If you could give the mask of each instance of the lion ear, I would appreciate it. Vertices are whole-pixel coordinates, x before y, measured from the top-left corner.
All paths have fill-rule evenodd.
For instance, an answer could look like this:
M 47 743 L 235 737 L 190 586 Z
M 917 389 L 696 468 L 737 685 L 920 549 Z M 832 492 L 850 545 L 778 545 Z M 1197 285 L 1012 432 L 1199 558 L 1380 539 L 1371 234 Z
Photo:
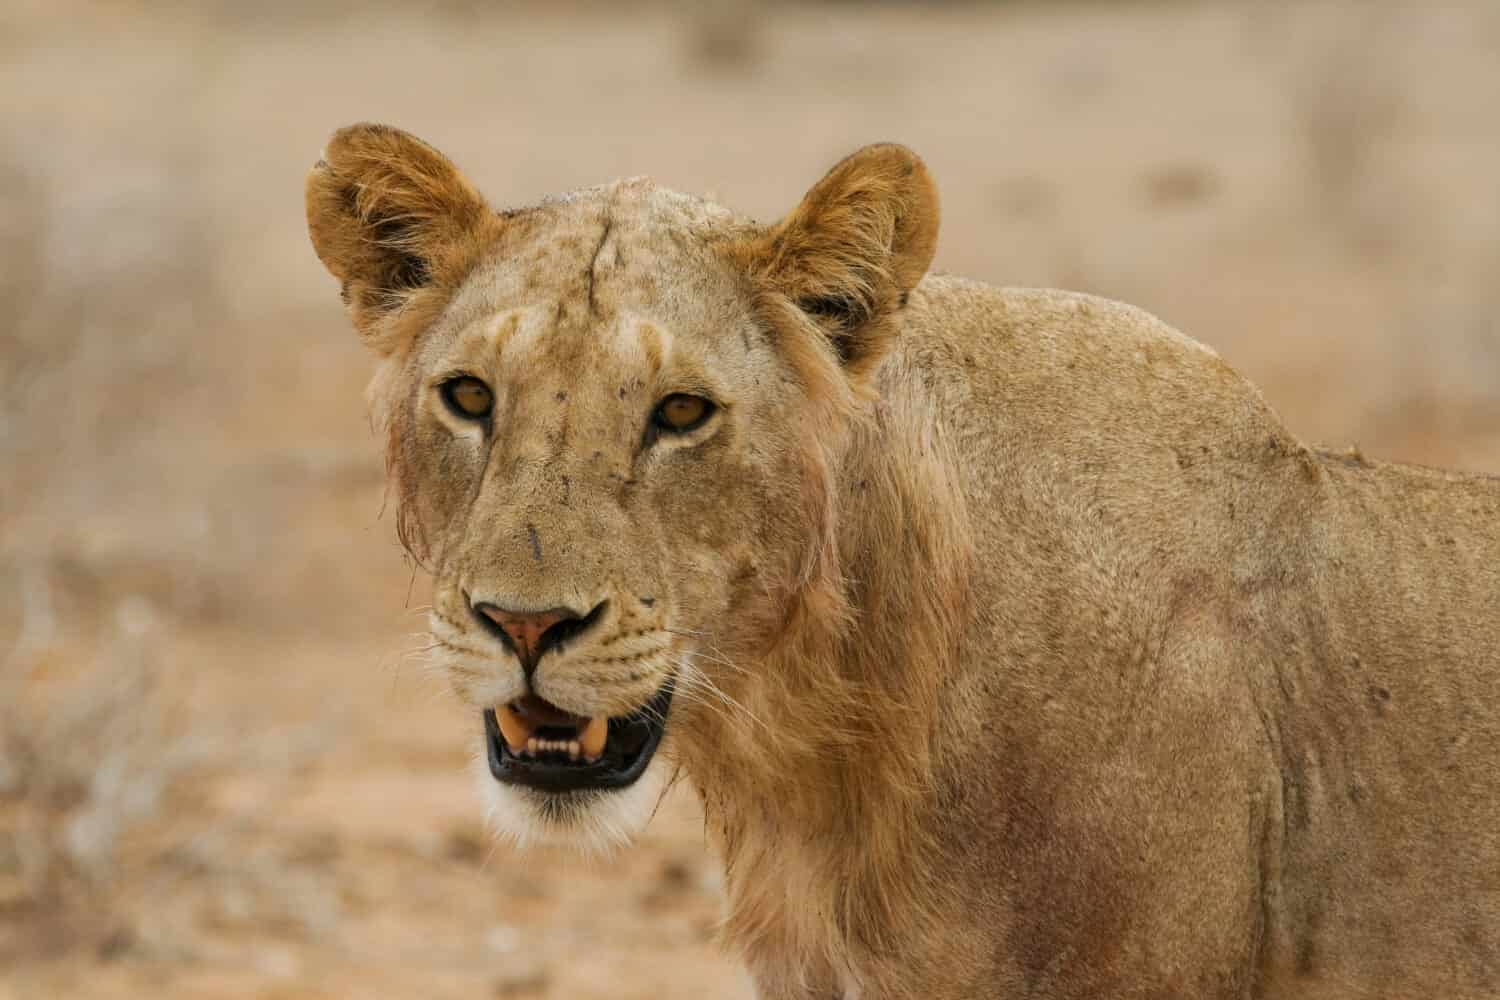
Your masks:
M 760 237 L 753 260 L 757 278 L 772 293 L 782 296 L 823 330 L 840 358 L 853 373 L 868 371 L 879 361 L 895 332 L 891 319 L 927 271 L 935 251 L 939 220 L 938 194 L 925 166 L 913 152 L 899 144 L 867 145 L 839 163 L 807 193 L 796 210 Z
M 441 153 L 404 131 L 383 125 L 357 124 L 336 131 L 306 181 L 306 213 L 312 245 L 327 269 L 339 280 L 356 329 L 379 349 L 380 321 L 406 302 L 412 294 L 432 286 L 454 288 L 498 229 L 498 217 L 456 167 Z

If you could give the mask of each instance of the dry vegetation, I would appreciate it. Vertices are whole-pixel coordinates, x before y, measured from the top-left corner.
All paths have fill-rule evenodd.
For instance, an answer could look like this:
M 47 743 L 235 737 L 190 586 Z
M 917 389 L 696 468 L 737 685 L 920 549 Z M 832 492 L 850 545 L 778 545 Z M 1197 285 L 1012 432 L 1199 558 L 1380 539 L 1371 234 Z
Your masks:
M 401 651 L 419 644 L 421 592 L 381 520 L 380 458 L 360 413 L 367 365 L 301 232 L 300 176 L 333 126 L 367 117 L 401 123 L 451 151 L 502 204 L 636 172 L 773 217 L 836 156 L 867 140 L 901 138 L 926 155 L 942 185 L 948 216 L 938 266 L 1002 283 L 1070 285 L 1135 301 L 1221 349 L 1305 436 L 1381 456 L 1500 472 L 1500 70 L 1500 11 L 1481 1 L 1449 4 L 1018 4 L 930 7 L 714 3 L 681 17 L 675 7 L 395 6 L 12 4 L 0 11 L 0 693 L 0 996 L 598 996 L 744 996 L 737 972 L 712 947 L 717 887 L 689 801 L 672 802 L 642 848 L 600 867 L 550 853 L 522 859 L 485 838 L 465 775 L 472 725 Z

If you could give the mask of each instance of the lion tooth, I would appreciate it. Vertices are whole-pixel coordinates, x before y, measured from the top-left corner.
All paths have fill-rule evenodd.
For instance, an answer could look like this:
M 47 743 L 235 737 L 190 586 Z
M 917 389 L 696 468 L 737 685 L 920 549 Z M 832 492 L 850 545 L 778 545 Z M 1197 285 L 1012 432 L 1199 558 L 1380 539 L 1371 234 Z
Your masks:
M 580 754 L 580 742 L 577 740 L 572 740 L 567 742 L 567 750 L 570 760 L 577 761 Z
M 590 762 L 596 761 L 602 754 L 606 744 L 608 732 L 608 717 L 600 716 L 590 718 L 578 736 L 577 742 L 584 757 Z
M 532 729 L 507 703 L 494 709 L 495 717 L 505 742 L 513 753 L 518 753 L 529 745 Z
M 527 740 L 526 747 L 526 751 L 529 755 L 534 756 L 539 752 L 539 747 L 540 741 L 533 737 L 532 737 Z

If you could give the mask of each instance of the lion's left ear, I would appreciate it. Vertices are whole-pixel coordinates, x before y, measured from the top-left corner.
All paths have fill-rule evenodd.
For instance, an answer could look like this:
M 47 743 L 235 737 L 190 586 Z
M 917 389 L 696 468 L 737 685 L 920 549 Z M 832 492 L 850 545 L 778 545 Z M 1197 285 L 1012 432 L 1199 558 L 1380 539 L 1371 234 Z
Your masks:
M 895 329 L 891 319 L 926 272 L 934 254 L 939 223 L 938 195 L 926 167 L 912 151 L 896 143 L 866 146 L 837 164 L 806 196 L 789 216 L 758 238 L 752 250 L 752 273 L 765 290 L 783 297 L 821 327 L 852 376 L 872 370 L 889 345 Z

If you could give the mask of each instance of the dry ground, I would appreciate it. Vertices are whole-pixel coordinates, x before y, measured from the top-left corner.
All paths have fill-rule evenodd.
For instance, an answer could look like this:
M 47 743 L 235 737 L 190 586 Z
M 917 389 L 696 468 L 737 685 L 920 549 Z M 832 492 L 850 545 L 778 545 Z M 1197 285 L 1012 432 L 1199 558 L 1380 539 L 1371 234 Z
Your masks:
M 369 368 L 301 228 L 301 176 L 334 126 L 365 118 L 402 124 L 447 150 L 500 205 L 639 172 L 772 219 L 841 154 L 866 141 L 897 138 L 924 153 L 941 184 L 947 213 L 938 266 L 1000 283 L 1065 285 L 1135 301 L 1212 345 L 1251 376 L 1304 437 L 1389 457 L 1500 472 L 1500 9 L 1493 4 L 1102 3 L 890 6 L 637 6 L 364 5 L 72 3 L 0 2 L 0 716 L 0 997 L 747 997 L 737 971 L 713 946 L 718 884 L 689 798 L 669 800 L 642 846 L 604 864 L 546 852 L 522 856 L 486 838 L 465 771 L 476 726 L 421 668 L 421 593 L 382 518 L 381 460 L 364 422 L 360 392 Z

